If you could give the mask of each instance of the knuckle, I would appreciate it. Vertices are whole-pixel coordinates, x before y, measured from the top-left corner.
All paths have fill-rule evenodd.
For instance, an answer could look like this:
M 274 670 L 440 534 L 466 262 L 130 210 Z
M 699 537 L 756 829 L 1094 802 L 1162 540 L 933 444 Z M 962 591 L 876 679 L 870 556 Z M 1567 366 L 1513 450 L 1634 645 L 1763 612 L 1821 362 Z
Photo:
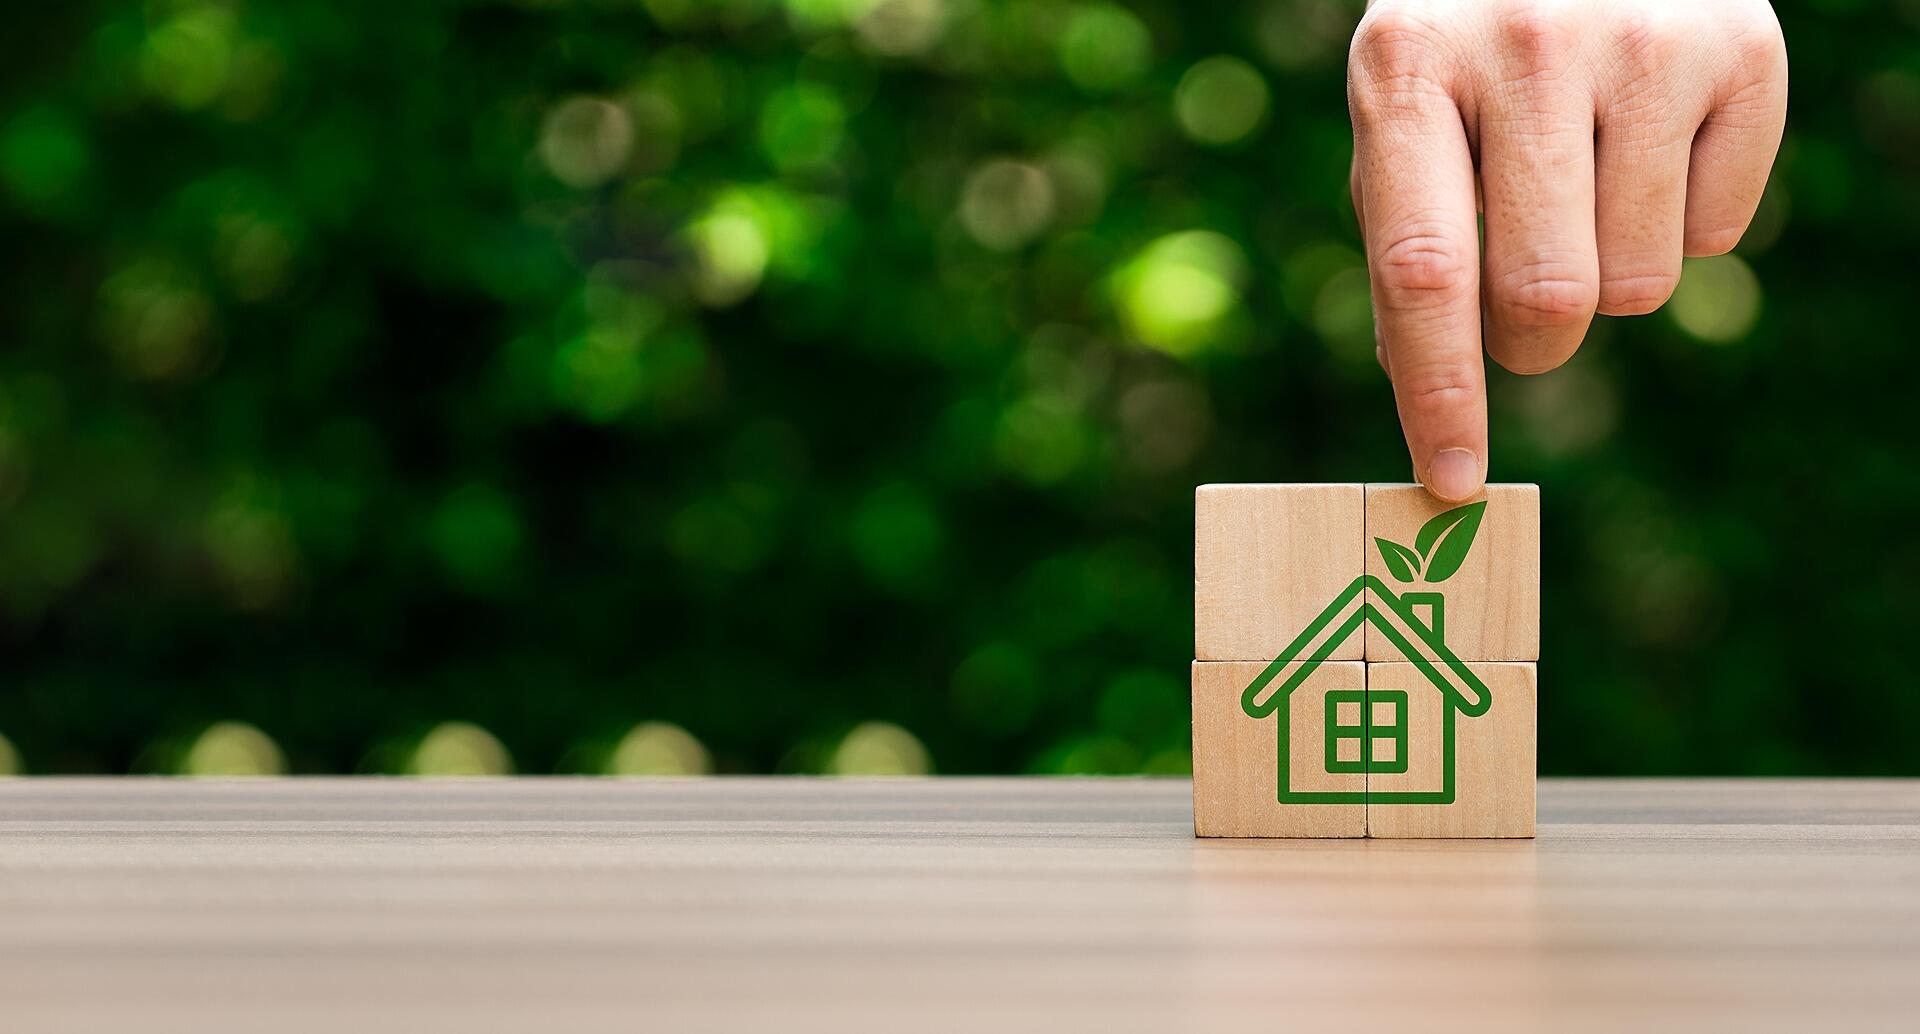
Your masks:
M 1643 315 L 1655 311 L 1669 299 L 1678 281 L 1678 274 L 1673 272 L 1612 275 L 1602 279 L 1599 292 L 1599 308 L 1608 314 L 1618 316 Z
M 1516 0 L 1499 6 L 1494 13 L 1494 24 L 1498 39 L 1522 76 L 1533 76 L 1566 68 L 1578 43 L 1578 29 L 1566 11 L 1549 7 L 1534 0 Z
M 1483 372 L 1477 366 L 1455 361 L 1433 360 L 1416 363 L 1403 362 L 1396 364 L 1393 380 L 1400 406 L 1413 418 L 1431 418 L 1451 414 L 1474 403 L 1479 395 Z
M 1688 44 L 1688 33 L 1673 19 L 1660 17 L 1647 10 L 1632 10 L 1622 14 L 1613 27 L 1614 44 L 1611 53 L 1630 79 L 1638 80 L 1670 77 L 1681 67 Z
M 1417 228 L 1394 236 L 1381 250 L 1375 265 L 1374 278 L 1385 304 L 1395 309 L 1414 310 L 1437 308 L 1466 301 L 1473 293 L 1473 260 L 1464 244 L 1451 235 L 1429 228 Z
M 1363 95 L 1373 91 L 1390 91 L 1408 84 L 1433 83 L 1439 81 L 1445 60 L 1442 29 L 1416 14 L 1393 7 L 1379 7 L 1364 17 L 1355 31 L 1349 61 L 1356 92 Z
M 1591 317 L 1598 302 L 1597 280 L 1563 263 L 1534 262 L 1499 275 L 1490 286 L 1490 307 L 1505 324 L 1527 327 L 1562 327 L 1581 323 Z
M 1733 31 L 1729 48 L 1732 67 L 1738 79 L 1748 82 L 1772 81 L 1785 69 L 1786 57 L 1785 43 L 1777 24 L 1769 16 L 1753 23 L 1740 26 Z

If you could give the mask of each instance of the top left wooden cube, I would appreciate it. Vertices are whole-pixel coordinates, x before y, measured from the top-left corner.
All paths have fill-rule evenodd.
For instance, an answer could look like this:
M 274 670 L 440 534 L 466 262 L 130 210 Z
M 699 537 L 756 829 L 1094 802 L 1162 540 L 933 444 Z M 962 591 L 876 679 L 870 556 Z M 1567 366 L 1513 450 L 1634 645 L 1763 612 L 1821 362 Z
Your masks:
M 1273 660 L 1364 571 L 1365 490 L 1362 484 L 1212 484 L 1197 488 L 1195 508 L 1195 654 L 1196 660 Z M 1363 637 L 1353 636 L 1326 659 L 1362 660 Z

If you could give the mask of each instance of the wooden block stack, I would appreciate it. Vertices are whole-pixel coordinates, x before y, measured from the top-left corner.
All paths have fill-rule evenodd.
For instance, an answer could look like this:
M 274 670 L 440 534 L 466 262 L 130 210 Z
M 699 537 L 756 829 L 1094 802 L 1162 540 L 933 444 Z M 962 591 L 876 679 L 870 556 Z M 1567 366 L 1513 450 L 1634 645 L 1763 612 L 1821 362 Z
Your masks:
M 1492 485 L 1467 504 L 1438 504 L 1418 485 L 1204 485 L 1196 493 L 1194 717 L 1193 744 L 1195 831 L 1202 837 L 1530 837 L 1534 828 L 1536 670 L 1539 648 L 1539 492 L 1534 485 Z

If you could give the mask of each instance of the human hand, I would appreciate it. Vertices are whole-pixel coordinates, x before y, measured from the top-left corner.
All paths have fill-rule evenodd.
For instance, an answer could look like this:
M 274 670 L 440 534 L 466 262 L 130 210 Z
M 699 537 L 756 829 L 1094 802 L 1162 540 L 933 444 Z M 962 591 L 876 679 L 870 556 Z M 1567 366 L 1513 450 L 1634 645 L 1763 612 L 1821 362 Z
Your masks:
M 1666 302 L 1679 278 L 1682 256 L 1718 255 L 1734 247 L 1755 212 L 1783 132 L 1788 68 L 1779 24 L 1764 0 L 1373 0 L 1357 30 L 1349 57 L 1349 101 L 1355 136 L 1352 192 L 1368 256 L 1382 366 L 1388 371 L 1417 478 L 1442 500 L 1465 499 L 1483 486 L 1489 458 L 1482 349 L 1514 373 L 1537 374 L 1558 367 L 1577 350 L 1596 311 L 1609 316 L 1647 314 Z M 1476 204 L 1484 216 L 1484 256 L 1476 230 Z

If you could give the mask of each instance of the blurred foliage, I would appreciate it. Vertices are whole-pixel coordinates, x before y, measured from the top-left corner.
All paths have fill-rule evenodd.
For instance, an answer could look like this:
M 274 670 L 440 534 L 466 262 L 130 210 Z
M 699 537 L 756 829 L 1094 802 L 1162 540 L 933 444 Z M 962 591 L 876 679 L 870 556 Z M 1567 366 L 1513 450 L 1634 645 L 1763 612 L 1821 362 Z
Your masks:
M 1081 0 L 654 0 L 448 4 L 84 0 L 12 10 L 0 115 L 0 724 L 26 771 L 395 772 L 1003 771 L 1180 772 L 1186 767 L 1192 486 L 1208 480 L 1404 480 L 1406 458 L 1372 348 L 1366 281 L 1344 192 L 1350 149 L 1341 66 L 1356 7 L 1345 0 L 1114 4 Z M 1539 379 L 1493 374 L 1494 479 L 1543 484 L 1546 572 L 1541 761 L 1547 772 L 1920 773 L 1920 698 L 1904 654 L 1920 567 L 1910 325 L 1911 245 L 1920 229 L 1920 1 L 1794 0 L 1781 12 L 1795 63 L 1793 120 L 1771 194 L 1737 256 L 1695 262 L 1663 315 L 1601 322 L 1576 362 Z

